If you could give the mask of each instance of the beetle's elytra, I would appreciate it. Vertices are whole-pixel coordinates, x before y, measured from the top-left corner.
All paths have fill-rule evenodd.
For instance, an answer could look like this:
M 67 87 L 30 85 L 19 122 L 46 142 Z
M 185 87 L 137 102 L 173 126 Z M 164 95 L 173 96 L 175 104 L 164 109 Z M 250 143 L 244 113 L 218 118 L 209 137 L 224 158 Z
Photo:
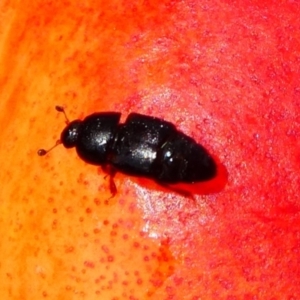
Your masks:
M 171 123 L 155 117 L 134 113 L 129 114 L 129 115 L 124 123 L 120 123 L 121 112 L 101 112 L 89 115 L 83 120 L 67 121 L 67 125 L 62 132 L 60 140 L 57 144 L 61 143 L 67 148 L 75 147 L 80 158 L 86 162 L 94 165 L 103 166 L 109 165 L 114 169 L 129 175 L 145 177 L 152 179 L 163 185 L 182 183 L 187 183 L 191 184 L 209 180 L 216 176 L 217 169 L 216 164 L 212 157 L 205 148 L 190 137 L 180 131 Z M 37 153 L 44 156 L 48 151 L 41 149 Z M 63 107 L 57 106 L 56 109 L 65 114 Z

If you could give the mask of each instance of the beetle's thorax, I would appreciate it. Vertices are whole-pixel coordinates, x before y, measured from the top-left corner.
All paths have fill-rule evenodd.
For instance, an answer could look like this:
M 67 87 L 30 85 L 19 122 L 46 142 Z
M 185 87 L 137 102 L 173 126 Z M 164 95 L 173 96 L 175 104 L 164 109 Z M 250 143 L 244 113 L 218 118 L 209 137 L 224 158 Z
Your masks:
M 61 135 L 61 141 L 64 146 L 64 147 L 69 148 L 75 147 L 77 143 L 79 131 L 81 127 L 82 121 L 80 120 L 74 120 L 68 124 L 62 132 Z
M 111 147 L 117 130 L 121 114 L 113 112 L 102 112 L 98 113 L 95 113 L 86 117 L 83 121 L 79 123 L 79 128 L 75 123 L 76 144 L 76 149 L 78 156 L 86 162 L 97 165 L 108 163 L 108 157 L 111 151 Z

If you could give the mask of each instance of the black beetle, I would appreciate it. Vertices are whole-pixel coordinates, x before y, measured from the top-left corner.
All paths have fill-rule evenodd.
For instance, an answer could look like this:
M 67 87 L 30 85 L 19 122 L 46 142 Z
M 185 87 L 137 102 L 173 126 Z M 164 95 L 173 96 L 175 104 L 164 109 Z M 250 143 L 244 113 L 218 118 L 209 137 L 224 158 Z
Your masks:
M 67 125 L 61 134 L 61 138 L 56 145 L 61 143 L 67 148 L 75 147 L 78 154 L 81 159 L 90 164 L 101 166 L 108 166 L 114 170 L 130 175 L 144 177 L 152 179 L 162 185 L 171 185 L 181 183 L 186 183 L 191 184 L 209 180 L 216 176 L 217 170 L 215 161 L 205 148 L 190 137 L 180 131 L 171 123 L 155 117 L 134 113 L 130 113 L 123 125 L 120 121 L 121 113 L 117 112 L 101 112 L 89 115 L 83 120 L 76 120 L 69 122 L 67 118 Z M 49 150 L 40 149 L 37 153 L 41 156 L 46 154 Z M 56 106 L 57 111 L 62 112 L 66 115 L 64 110 L 61 106 Z M 112 193 L 115 194 L 116 190 L 113 189 L 114 184 L 111 184 Z

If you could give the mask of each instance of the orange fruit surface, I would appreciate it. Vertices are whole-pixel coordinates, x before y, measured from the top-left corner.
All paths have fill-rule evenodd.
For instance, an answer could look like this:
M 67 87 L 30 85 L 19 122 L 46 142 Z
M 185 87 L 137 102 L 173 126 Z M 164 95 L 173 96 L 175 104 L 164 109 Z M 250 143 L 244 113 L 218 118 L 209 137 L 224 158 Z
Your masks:
M 1 299 L 23 300 L 58 299 L 116 300 L 125 299 L 208 300 L 298 299 L 300 294 L 300 199 L 299 195 L 300 131 L 300 7 L 297 1 L 200 1 L 196 0 L 110 1 L 95 0 L 85 1 L 3 0 L 0 4 L 0 164 L 0 289 Z M 64 116 L 53 109 L 56 105 L 64 106 L 70 120 L 84 117 L 96 111 L 122 111 L 122 122 L 130 112 L 138 112 L 166 119 L 205 146 L 225 168 L 228 176 L 221 188 L 205 190 L 191 199 L 142 179 L 117 174 L 115 181 L 118 193 L 110 199 L 109 179 L 101 169 L 87 164 L 78 158 L 74 150 L 58 146 L 44 157 L 36 155 L 39 148 L 50 148 L 58 140 L 65 125 Z

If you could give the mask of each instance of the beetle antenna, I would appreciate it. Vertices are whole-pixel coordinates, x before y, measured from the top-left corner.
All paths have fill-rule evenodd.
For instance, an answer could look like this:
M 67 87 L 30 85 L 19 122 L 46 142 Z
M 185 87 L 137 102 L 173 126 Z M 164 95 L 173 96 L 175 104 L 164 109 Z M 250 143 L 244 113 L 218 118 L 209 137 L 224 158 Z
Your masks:
M 43 149 L 39 149 L 37 152 L 38 155 L 40 156 L 44 156 L 51 151 L 56 147 L 62 143 L 61 140 L 57 140 L 54 146 L 53 146 L 47 150 Z M 65 117 L 66 122 L 67 126 L 70 122 L 63 107 L 57 105 L 56 107 L 55 105 L 55 109 L 59 112 L 62 112 L 63 113 Z
M 52 150 L 62 143 L 61 140 L 57 140 L 56 144 L 47 150 L 43 149 L 39 149 L 37 152 L 38 155 L 40 156 L 44 156 Z
M 55 108 L 58 112 L 62 112 L 64 115 L 66 120 L 66 124 L 69 124 L 70 122 L 66 114 L 65 109 L 61 106 L 55 106 Z

